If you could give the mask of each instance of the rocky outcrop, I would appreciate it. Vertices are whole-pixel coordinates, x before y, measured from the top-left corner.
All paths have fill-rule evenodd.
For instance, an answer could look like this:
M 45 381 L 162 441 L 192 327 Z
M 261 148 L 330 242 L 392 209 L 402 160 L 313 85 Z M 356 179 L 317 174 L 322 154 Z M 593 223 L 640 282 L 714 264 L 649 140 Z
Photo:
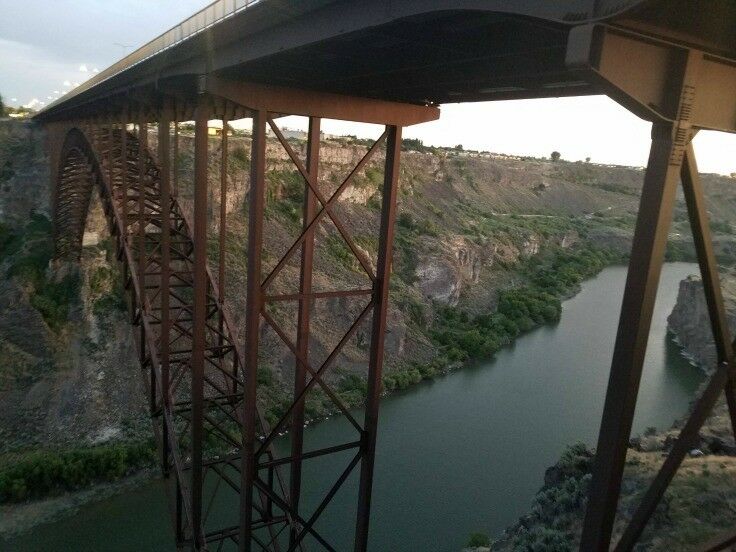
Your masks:
M 477 283 L 483 266 L 490 266 L 493 261 L 494 247 L 490 244 L 486 246 L 479 246 L 460 236 L 449 236 L 438 243 L 433 239 L 431 245 L 425 240 L 424 247 L 429 250 L 433 246 L 440 245 L 430 254 L 421 258 L 415 272 L 418 287 L 424 296 L 432 300 L 449 305 L 457 305 L 463 286 Z
M 538 255 L 545 242 L 541 237 L 535 234 L 530 234 L 517 246 L 512 243 L 489 240 L 483 240 L 478 244 L 462 236 L 449 236 L 439 242 L 436 240 L 423 244 L 428 253 L 421 258 L 416 269 L 417 286 L 424 296 L 433 301 L 452 306 L 457 305 L 464 290 L 479 283 L 483 272 L 489 270 L 498 262 L 508 267 L 513 265 L 521 259 Z M 577 233 L 570 233 L 559 238 L 558 244 L 564 247 L 570 247 L 577 239 Z
M 716 366 L 717 358 L 702 282 L 699 276 L 689 276 L 680 283 L 677 300 L 674 308 L 668 319 L 668 328 L 682 348 L 685 355 L 709 373 Z M 730 328 L 736 328 L 736 274 L 729 272 L 722 275 L 722 289 Z
M 110 280 L 115 278 L 116 262 L 106 256 L 105 241 L 108 235 L 104 216 L 95 193 L 87 220 L 81 264 L 49 263 L 43 276 L 44 284 L 29 283 L 42 276 L 24 276 L 30 258 L 35 263 L 49 255 L 51 235 L 37 229 L 30 234 L 27 225 L 38 214 L 48 215 L 49 185 L 46 162 L 34 141 L 31 146 L 26 146 L 16 160 L 11 175 L 0 188 L 0 222 L 15 238 L 17 245 L 0 255 L 0 452 L 27 447 L 90 444 L 128 437 L 139 438 L 150 431 L 150 422 L 145 410 L 143 386 L 128 318 L 119 306 L 102 306 L 98 301 L 100 294 L 111 292 L 110 286 L 101 284 L 100 273 Z M 32 289 L 37 286 L 60 285 L 69 278 L 81 281 L 79 297 L 72 302 L 59 323 L 52 327 L 42 313 L 42 304 Z
M 49 214 L 50 196 L 48 192 L 49 168 L 42 155 L 40 144 L 41 130 L 13 121 L 0 124 L 0 223 L 11 225 L 25 224 L 31 212 Z

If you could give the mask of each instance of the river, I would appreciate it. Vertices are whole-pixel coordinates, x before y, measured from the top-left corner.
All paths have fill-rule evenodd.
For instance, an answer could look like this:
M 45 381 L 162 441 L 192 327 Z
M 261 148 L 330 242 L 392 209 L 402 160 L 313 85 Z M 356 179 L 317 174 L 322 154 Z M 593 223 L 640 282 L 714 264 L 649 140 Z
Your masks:
M 382 400 L 373 501 L 370 550 L 385 552 L 459 552 L 471 532 L 499 533 L 529 509 L 531 500 L 542 483 L 545 469 L 554 463 L 567 445 L 581 440 L 593 445 L 597 436 L 626 272 L 625 267 L 613 266 L 585 282 L 580 293 L 564 303 L 560 323 L 534 330 L 497 355 L 495 360 L 466 368 Z M 154 481 L 136 490 L 81 508 L 71 517 L 45 525 L 6 544 L 14 551 L 156 551 L 173 549 L 169 517 L 161 481 Z M 680 279 L 698 270 L 696 264 L 670 263 L 664 267 L 634 425 L 635 434 L 652 425 L 664 429 L 685 412 L 704 376 L 680 355 L 677 347 L 667 336 L 666 319 L 674 304 Z M 348 550 L 354 522 L 354 501 L 357 477 L 348 480 L 317 526 L 339 551 Z M 311 460 L 304 474 L 310 484 L 304 497 L 307 504 L 316 504 L 329 480 L 349 461 L 349 456 L 337 460 L 339 467 L 324 460 Z M 311 444 L 335 443 L 350 430 L 347 424 L 335 418 L 308 428 L 306 437 Z

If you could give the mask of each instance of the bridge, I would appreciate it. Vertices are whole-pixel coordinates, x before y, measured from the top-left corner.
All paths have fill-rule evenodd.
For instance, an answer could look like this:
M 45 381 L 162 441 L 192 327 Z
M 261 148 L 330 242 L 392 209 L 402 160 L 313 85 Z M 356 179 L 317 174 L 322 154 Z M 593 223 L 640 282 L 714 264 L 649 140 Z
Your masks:
M 718 364 L 660 470 L 614 549 L 632 550 L 716 400 L 724 393 L 736 429 L 736 371 L 692 139 L 699 129 L 736 132 L 736 5 L 729 1 L 663 0 L 305 0 L 287 3 L 274 0 L 218 0 L 64 96 L 35 116 L 47 129 L 53 181 L 56 252 L 59 262 L 79 260 L 86 214 L 93 190 L 99 192 L 122 268 L 164 474 L 170 483 L 178 548 L 196 550 L 335 550 L 317 528 L 318 518 L 353 470 L 360 474 L 354 535 L 354 551 L 367 550 L 392 249 L 403 127 L 438 119 L 441 103 L 605 94 L 652 124 L 652 140 L 611 369 L 581 545 L 583 552 L 609 550 L 658 281 L 679 180 L 684 190 L 718 354 Z M 237 327 L 226 297 L 225 250 L 228 132 L 221 132 L 220 217 L 217 235 L 208 237 L 208 120 L 252 119 L 248 201 L 247 282 L 244 328 Z M 263 250 L 267 129 L 271 130 L 304 181 L 301 231 L 282 255 Z M 319 176 L 321 119 L 335 119 L 384 125 L 384 132 L 341 183 L 328 193 Z M 342 194 L 371 159 L 383 165 L 376 266 L 355 241 L 337 209 Z M 260 338 L 264 327 L 273 329 L 294 357 L 293 394 L 280 419 L 269 421 L 258 408 Z M 369 326 L 366 414 L 358 420 L 329 385 L 326 375 L 361 323 Z M 312 278 L 320 225 L 333 224 L 364 273 L 366 285 L 350 289 L 318 289 Z M 310 316 L 317 301 L 337 297 L 364 299 L 362 310 L 330 353 L 316 362 L 310 342 Z M 329 397 L 356 433 L 352 441 L 320 448 L 304 442 L 305 398 L 318 389 Z M 306 511 L 302 498 L 304 463 L 314 458 L 344 455 L 348 450 L 352 457 L 316 508 Z M 193 207 L 185 208 L 179 195 L 181 123 L 194 120 Z M 309 117 L 308 146 L 303 157 L 284 136 L 278 120 L 287 114 Z M 290 262 L 298 263 L 293 293 L 274 293 L 272 284 Z M 296 332 L 287 331 L 273 309 L 286 303 L 297 311 Z M 736 542 L 736 531 L 704 544 L 703 550 L 721 550 Z M 228 525 L 210 515 L 213 503 L 240 504 L 227 512 Z M 291 450 L 276 450 L 275 439 L 288 429 Z M 157 128 L 155 148 L 149 129 Z

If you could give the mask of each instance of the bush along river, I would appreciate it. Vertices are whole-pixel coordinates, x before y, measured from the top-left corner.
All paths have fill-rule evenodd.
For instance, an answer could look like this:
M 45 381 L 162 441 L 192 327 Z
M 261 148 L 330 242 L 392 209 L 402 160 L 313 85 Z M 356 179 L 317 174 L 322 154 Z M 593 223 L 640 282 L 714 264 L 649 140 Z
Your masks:
M 473 531 L 496 535 L 527 511 L 533 497 L 542 484 L 544 472 L 570 443 L 581 441 L 593 446 L 597 437 L 627 268 L 613 265 L 583 284 L 579 294 L 564 302 L 560 323 L 531 331 L 500 352 L 491 362 L 480 363 L 387 397 L 382 402 L 372 510 L 370 549 L 377 551 L 438 552 L 459 551 Z M 16 551 L 109 550 L 173 550 L 173 539 L 162 481 L 153 480 L 141 486 L 108 499 L 81 507 L 74 515 L 33 530 L 6 543 L 7 549 Z M 667 334 L 666 320 L 675 303 L 680 279 L 698 272 L 697 265 L 686 263 L 667 263 L 662 274 L 634 426 L 635 435 L 652 426 L 663 429 L 685 413 L 704 376 L 688 363 Z M 316 526 L 338 550 L 350 550 L 355 514 L 357 473 L 345 483 Z M 303 497 L 306 512 L 315 506 L 352 456 L 307 461 L 304 477 L 309 484 Z M 341 419 L 333 418 L 307 428 L 310 446 L 331 444 L 352 438 L 350 425 Z M 237 510 L 236 503 L 220 506 L 223 512 Z

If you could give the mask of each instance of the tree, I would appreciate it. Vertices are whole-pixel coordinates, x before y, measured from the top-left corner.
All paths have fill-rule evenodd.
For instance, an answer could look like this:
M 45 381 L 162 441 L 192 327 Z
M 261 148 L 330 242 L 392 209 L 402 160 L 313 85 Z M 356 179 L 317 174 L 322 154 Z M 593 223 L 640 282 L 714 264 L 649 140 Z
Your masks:
M 591 159 L 591 157 L 586 157 L 585 161 L 586 163 L 590 163 Z
M 414 151 L 421 152 L 426 151 L 427 148 L 424 145 L 422 140 L 414 138 L 415 139 L 409 138 L 404 138 L 402 141 L 402 150 L 407 151 Z
M 486 547 L 490 545 L 490 539 L 488 535 L 483 533 L 472 533 L 469 538 L 467 544 L 468 547 L 471 548 Z
M 5 107 L 3 102 L 2 95 L 0 95 L 0 117 L 4 116 L 5 114 Z
M 553 162 L 556 162 L 560 160 L 561 156 L 560 152 L 556 151 L 553 151 L 550 157 Z
M 457 151 L 463 151 L 463 145 L 461 144 L 459 144 L 454 147 L 454 149 Z

